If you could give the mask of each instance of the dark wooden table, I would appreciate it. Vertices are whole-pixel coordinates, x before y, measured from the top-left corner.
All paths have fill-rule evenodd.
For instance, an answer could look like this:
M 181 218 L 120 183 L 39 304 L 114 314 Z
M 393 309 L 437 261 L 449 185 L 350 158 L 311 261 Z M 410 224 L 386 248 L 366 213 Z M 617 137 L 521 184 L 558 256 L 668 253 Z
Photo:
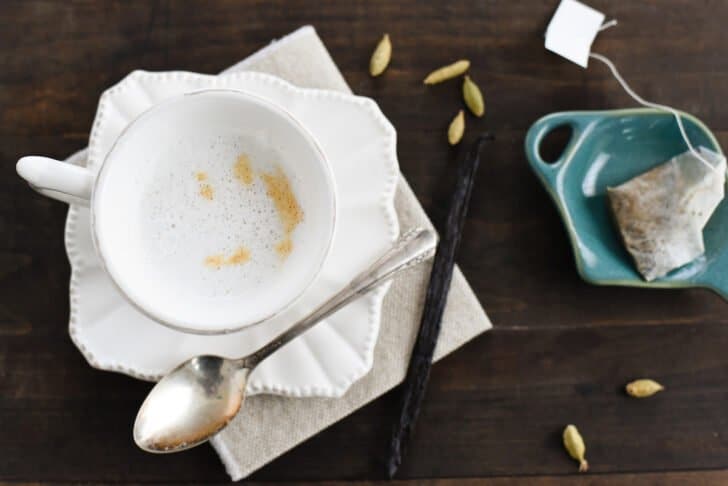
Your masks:
M 213 74 L 301 24 L 313 23 L 355 92 L 375 98 L 398 129 L 400 166 L 435 223 L 442 220 L 457 153 L 445 144 L 444 131 L 460 100 L 457 83 L 426 90 L 420 80 L 432 68 L 462 56 L 473 60 L 472 74 L 484 89 L 488 113 L 482 121 L 469 120 L 471 130 L 492 129 L 498 140 L 489 147 L 477 184 L 459 262 L 496 327 L 435 366 L 418 428 L 400 477 L 418 484 L 425 478 L 451 478 L 434 484 L 479 484 L 479 478 L 491 478 L 494 484 L 587 484 L 625 482 L 640 484 L 728 483 L 728 313 L 728 303 L 705 290 L 659 291 L 593 287 L 578 279 L 564 229 L 548 197 L 527 166 L 523 150 L 524 132 L 537 117 L 557 110 L 614 108 L 634 105 L 600 64 L 584 70 L 544 51 L 542 33 L 558 1 L 348 2 L 231 1 L 219 2 L 146 1 L 66 2 L 4 0 L 0 5 L 0 264 L 0 481 L 126 483 L 179 481 L 195 484 L 228 480 L 216 456 L 209 446 L 172 456 L 149 456 L 134 447 L 130 433 L 135 411 L 151 385 L 88 367 L 67 336 L 69 270 L 62 238 L 66 207 L 36 195 L 14 174 L 17 157 L 35 152 L 61 158 L 85 146 L 99 93 L 134 69 L 183 69 Z M 599 36 L 594 49 L 613 58 L 637 91 L 647 98 L 681 107 L 704 119 L 724 145 L 728 142 L 728 55 L 728 2 L 679 0 L 590 1 L 620 22 L 619 26 Z M 397 399 L 391 392 L 262 469 L 251 479 L 263 481 L 382 480 L 382 463 Z M 576 422 L 587 440 L 591 472 L 580 478 L 559 444 L 563 425 Z M 394 41 L 394 60 L 386 75 L 373 81 L 367 74 L 368 57 L 378 37 L 386 30 Z M 639 376 L 655 377 L 669 389 L 645 402 L 628 399 L 621 390 L 626 381 Z

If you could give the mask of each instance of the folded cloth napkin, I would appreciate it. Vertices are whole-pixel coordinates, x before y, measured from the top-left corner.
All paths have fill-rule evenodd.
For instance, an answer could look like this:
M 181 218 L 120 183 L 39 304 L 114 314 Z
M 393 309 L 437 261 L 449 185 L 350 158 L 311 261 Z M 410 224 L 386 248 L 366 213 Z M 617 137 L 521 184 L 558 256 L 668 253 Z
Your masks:
M 418 328 L 429 275 L 429 266 L 421 265 L 410 270 L 395 279 L 384 301 L 382 320 L 371 372 L 351 387 L 344 397 L 335 399 L 312 398 L 296 399 L 266 395 L 260 395 L 249 398 L 238 417 L 211 441 L 233 481 L 242 479 L 275 458 L 383 394 L 403 380 Z M 352 93 L 314 29 L 307 25 L 271 44 L 227 70 L 222 74 L 245 70 L 258 71 L 277 76 L 301 87 L 328 89 Z M 492 326 L 460 270 L 455 269 L 435 356 L 437 361 Z M 432 226 L 425 213 L 404 178 L 400 177 L 395 203 L 402 232 L 417 226 Z

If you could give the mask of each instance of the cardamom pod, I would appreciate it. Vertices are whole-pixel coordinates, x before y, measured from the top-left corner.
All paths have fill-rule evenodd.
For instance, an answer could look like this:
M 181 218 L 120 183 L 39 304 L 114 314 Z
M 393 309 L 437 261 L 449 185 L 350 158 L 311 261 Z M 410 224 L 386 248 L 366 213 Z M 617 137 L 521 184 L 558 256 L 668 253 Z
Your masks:
M 483 116 L 485 109 L 482 93 L 478 86 L 474 83 L 470 77 L 466 75 L 464 79 L 462 90 L 463 90 L 463 96 L 465 103 L 473 114 L 479 117 Z
M 627 394 L 633 397 L 639 398 L 643 398 L 651 396 L 665 389 L 664 387 L 656 381 L 649 379 L 638 379 L 627 384 L 625 387 Z
M 370 69 L 370 75 L 374 77 L 381 75 L 385 70 L 390 62 L 391 58 L 392 50 L 391 42 L 388 34 L 384 34 L 382 38 L 377 45 L 371 57 L 369 71 Z
M 451 64 L 444 66 L 433 71 L 424 79 L 424 85 L 430 85 L 437 84 L 456 77 L 466 72 L 470 66 L 470 60 L 459 60 Z
M 563 444 L 568 453 L 571 457 L 579 462 L 579 472 L 584 472 L 588 471 L 589 465 L 585 458 L 585 454 L 586 448 L 583 439 L 575 426 L 570 424 L 566 426 L 563 432 Z
M 454 117 L 449 126 L 448 133 L 448 140 L 450 145 L 454 145 L 458 144 L 461 140 L 463 136 L 465 127 L 465 119 L 463 110 L 459 110 L 458 114 Z

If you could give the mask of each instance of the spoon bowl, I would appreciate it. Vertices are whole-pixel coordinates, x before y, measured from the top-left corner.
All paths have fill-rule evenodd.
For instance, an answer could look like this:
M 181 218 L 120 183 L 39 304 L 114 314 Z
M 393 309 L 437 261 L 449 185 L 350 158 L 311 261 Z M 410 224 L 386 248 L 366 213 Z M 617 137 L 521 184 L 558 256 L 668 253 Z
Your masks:
M 141 406 L 134 425 L 134 439 L 138 446 L 146 451 L 155 453 L 176 452 L 193 447 L 203 442 L 226 426 L 239 411 L 244 400 L 246 383 L 250 370 L 236 361 L 214 356 L 199 356 L 189 360 L 176 368 L 157 383 Z

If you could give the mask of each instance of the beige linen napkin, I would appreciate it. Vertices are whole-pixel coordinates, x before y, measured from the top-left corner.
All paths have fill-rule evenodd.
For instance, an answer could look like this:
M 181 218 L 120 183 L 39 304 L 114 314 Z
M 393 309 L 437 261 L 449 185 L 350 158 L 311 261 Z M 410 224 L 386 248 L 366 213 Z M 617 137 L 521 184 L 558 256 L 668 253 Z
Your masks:
M 237 418 L 211 441 L 233 481 L 242 479 L 272 460 L 386 392 L 403 380 L 418 328 L 429 274 L 429 265 L 422 265 L 408 271 L 394 281 L 384 301 L 382 320 L 371 372 L 352 386 L 343 398 L 333 399 L 305 398 L 297 399 L 266 395 L 253 396 L 248 400 Z M 250 70 L 272 74 L 301 87 L 330 89 L 350 93 L 350 89 L 314 29 L 308 25 L 275 42 L 232 67 L 223 73 Z M 435 353 L 436 361 L 492 326 L 460 270 L 456 268 L 443 320 L 441 333 Z M 400 177 L 395 203 L 401 231 L 417 226 L 432 226 L 404 178 Z

